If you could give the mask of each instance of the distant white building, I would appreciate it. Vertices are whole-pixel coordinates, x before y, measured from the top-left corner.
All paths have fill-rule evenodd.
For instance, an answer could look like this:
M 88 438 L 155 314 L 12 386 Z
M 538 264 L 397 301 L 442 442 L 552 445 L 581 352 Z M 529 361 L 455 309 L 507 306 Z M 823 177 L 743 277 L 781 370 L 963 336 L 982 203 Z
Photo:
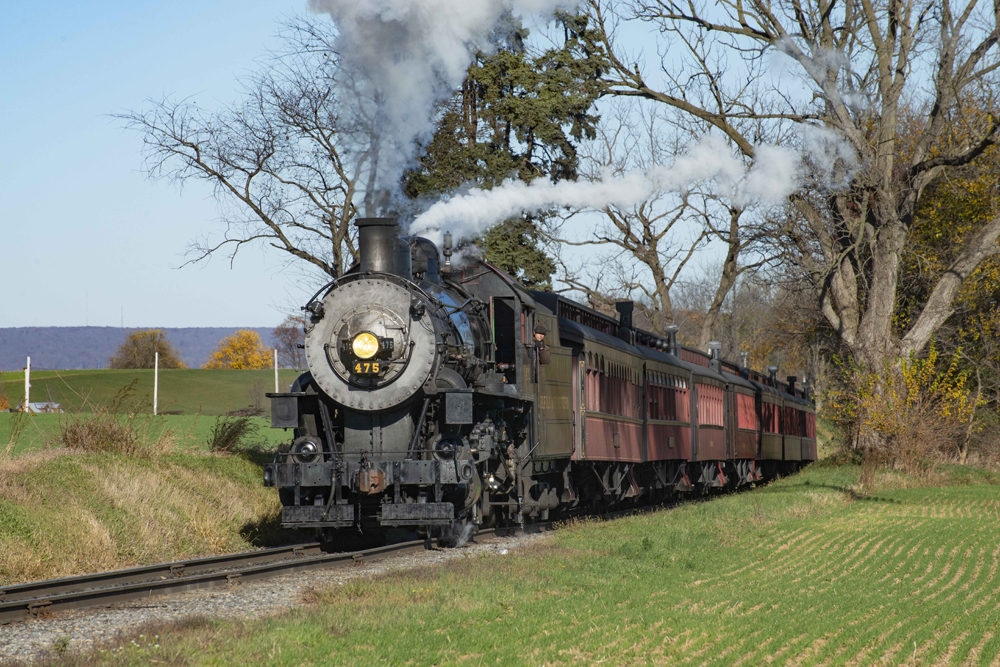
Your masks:
M 34 413 L 38 414 L 45 413 L 63 413 L 64 411 L 60 404 L 52 402 L 30 402 L 26 411 L 30 413 Z M 14 411 L 24 411 L 23 404 L 22 402 Z

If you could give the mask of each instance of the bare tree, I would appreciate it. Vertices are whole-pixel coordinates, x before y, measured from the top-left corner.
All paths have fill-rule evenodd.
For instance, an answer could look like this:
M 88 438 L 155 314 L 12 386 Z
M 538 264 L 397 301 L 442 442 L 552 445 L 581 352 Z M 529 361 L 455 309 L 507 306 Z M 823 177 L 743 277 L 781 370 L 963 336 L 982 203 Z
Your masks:
M 273 335 L 281 366 L 286 368 L 299 369 L 305 369 L 305 358 L 304 351 L 301 346 L 304 342 L 305 317 L 290 315 L 274 329 Z
M 606 84 L 612 94 L 649 100 L 725 135 L 749 159 L 754 159 L 763 140 L 812 147 L 808 174 L 773 233 L 788 265 L 810 281 L 824 316 L 857 361 L 873 367 L 922 348 L 950 315 L 959 286 L 983 259 L 999 251 L 1000 216 L 995 217 L 970 237 L 934 287 L 920 314 L 905 331 L 894 330 L 893 313 L 900 273 L 900 261 L 917 204 L 926 187 L 947 170 L 976 160 L 995 141 L 1000 124 L 996 94 L 997 44 L 1000 33 L 1000 5 L 980 6 L 976 0 L 955 7 L 949 0 L 895 0 L 882 5 L 865 0 L 771 2 L 764 0 L 691 1 L 635 0 L 611 8 L 602 0 L 589 0 L 591 13 L 610 58 Z M 620 21 L 647 22 L 663 37 L 659 73 L 643 73 L 643 63 L 627 54 L 615 35 Z M 913 142 L 903 145 L 899 120 L 907 103 L 920 108 Z M 771 56 L 786 59 L 792 75 L 770 77 Z M 759 128 L 770 128 L 770 138 L 757 136 Z
M 585 293 L 591 301 L 600 302 L 612 295 L 632 297 L 658 333 L 676 320 L 671 292 L 681 281 L 694 257 L 717 250 L 723 255 L 722 270 L 714 276 L 713 295 L 699 319 L 700 329 L 696 339 L 698 347 L 706 350 L 726 298 L 744 272 L 758 268 L 769 261 L 770 256 L 761 253 L 762 229 L 755 221 L 758 213 L 747 205 L 734 203 L 705 183 L 679 192 L 656 192 L 633 207 L 609 206 L 601 210 L 601 219 L 593 233 L 564 234 L 573 225 L 561 224 L 550 237 L 565 246 L 610 248 L 587 269 L 572 267 L 560 256 L 563 271 L 560 280 L 570 288 Z M 647 171 L 670 162 L 684 150 L 684 143 L 696 140 L 700 128 L 635 104 L 617 104 L 600 126 L 598 139 L 585 149 L 583 177 L 595 181 L 606 180 L 609 173 L 617 176 L 632 170 Z M 580 214 L 574 211 L 564 220 L 571 220 Z
M 164 99 L 150 102 L 148 108 L 116 116 L 129 128 L 140 132 L 144 141 L 145 171 L 152 178 L 167 178 L 181 183 L 195 179 L 213 184 L 226 227 L 221 239 L 211 233 L 189 247 L 190 262 L 198 262 L 224 250 L 232 259 L 245 244 L 263 244 L 280 250 L 293 262 L 305 262 L 326 277 L 339 277 L 357 256 L 349 225 L 364 197 L 371 194 L 378 158 L 370 122 L 361 106 L 341 99 L 350 96 L 351 85 L 332 46 L 333 34 L 329 24 L 302 19 L 288 25 L 284 37 L 287 49 L 265 61 L 262 70 L 243 80 L 242 100 L 213 112 L 192 101 Z

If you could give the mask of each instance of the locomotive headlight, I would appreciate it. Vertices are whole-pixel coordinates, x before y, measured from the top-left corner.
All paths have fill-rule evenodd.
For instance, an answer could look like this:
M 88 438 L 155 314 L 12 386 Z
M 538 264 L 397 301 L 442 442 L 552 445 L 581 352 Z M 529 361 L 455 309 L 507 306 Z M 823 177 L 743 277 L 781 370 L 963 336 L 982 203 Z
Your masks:
M 378 339 L 370 333 L 364 332 L 357 335 L 352 342 L 352 349 L 355 355 L 360 359 L 369 359 L 373 357 L 378 353 L 380 348 Z

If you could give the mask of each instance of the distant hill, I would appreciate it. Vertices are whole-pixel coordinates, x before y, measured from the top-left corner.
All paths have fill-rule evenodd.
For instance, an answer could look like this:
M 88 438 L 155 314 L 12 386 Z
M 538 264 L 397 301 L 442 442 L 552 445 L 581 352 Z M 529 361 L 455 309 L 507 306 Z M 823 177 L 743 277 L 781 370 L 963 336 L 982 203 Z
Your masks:
M 0 371 L 21 370 L 25 365 L 26 357 L 31 356 L 33 369 L 52 369 L 57 370 L 106 368 L 109 359 L 132 329 L 113 327 L 24 327 L 20 328 L 0 328 Z M 223 337 L 231 335 L 242 327 L 226 328 L 161 328 L 179 353 L 182 359 L 190 368 L 197 368 L 206 362 L 211 352 Z M 249 328 L 258 333 L 265 345 L 273 346 L 273 328 Z

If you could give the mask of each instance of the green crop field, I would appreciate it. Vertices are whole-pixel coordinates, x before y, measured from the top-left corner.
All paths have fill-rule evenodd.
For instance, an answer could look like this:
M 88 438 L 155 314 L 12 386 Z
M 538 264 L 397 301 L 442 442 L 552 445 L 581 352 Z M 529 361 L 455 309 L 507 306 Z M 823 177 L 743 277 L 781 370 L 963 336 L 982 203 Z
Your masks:
M 111 406 L 128 386 L 125 407 L 147 414 L 137 420 L 144 440 L 153 440 L 168 431 L 177 451 L 204 450 L 217 416 L 258 405 L 267 413 L 270 401 L 263 394 L 274 391 L 274 370 L 249 371 L 186 369 L 159 371 L 158 416 L 152 417 L 153 370 L 36 371 L 31 374 L 31 401 L 54 401 L 61 404 L 66 413 L 30 415 L 20 427 L 14 413 L 0 413 L 0 453 L 16 454 L 58 445 L 61 427 L 78 416 Z M 8 397 L 11 407 L 20 404 L 24 395 L 24 373 L 5 372 L 0 375 L 0 391 Z M 264 446 L 273 446 L 290 438 L 283 430 L 269 429 L 269 418 L 256 417 L 252 420 L 258 427 L 256 440 Z M 279 373 L 279 389 L 286 390 L 298 375 L 298 371 L 281 369 Z
M 943 486 L 920 486 L 923 482 L 883 475 L 880 492 L 862 496 L 856 489 L 857 468 L 815 465 L 800 474 L 756 490 L 607 523 L 586 522 L 568 526 L 537 546 L 505 555 L 485 554 L 433 567 L 356 580 L 310 594 L 311 604 L 298 611 L 266 619 L 153 627 L 159 638 L 138 637 L 115 655 L 95 653 L 74 664 L 241 664 L 288 665 L 310 664 L 703 665 L 996 665 L 1000 657 L 1000 476 L 970 469 L 955 469 Z
M 205 451 L 217 420 L 217 416 L 203 415 L 150 415 L 137 420 L 144 440 L 155 440 L 168 431 L 175 444 L 174 451 Z M 26 417 L 26 422 L 10 449 L 12 455 L 58 446 L 61 427 L 69 421 L 80 417 L 72 414 L 39 414 Z M 261 446 L 269 449 L 292 439 L 291 430 L 270 428 L 270 419 L 266 417 L 251 417 L 251 421 L 257 428 L 253 439 Z M 0 454 L 4 453 L 11 440 L 11 421 L 16 416 L 11 413 L 0 413 Z
M 259 401 L 264 410 L 270 407 L 264 393 L 274 391 L 274 370 L 223 370 L 185 369 L 181 370 L 161 370 L 159 375 L 158 407 L 160 412 L 178 412 L 188 415 L 200 414 L 212 416 L 247 407 Z M 31 374 L 31 398 L 32 402 L 49 401 L 60 403 L 67 412 L 86 410 L 93 406 L 105 406 L 113 402 L 117 394 L 134 381 L 133 396 L 142 400 L 146 410 L 151 411 L 154 386 L 154 372 L 150 370 L 74 370 L 70 371 L 36 371 Z M 24 376 L 23 372 L 0 372 L 0 390 L 8 396 L 12 408 L 24 400 Z M 283 369 L 279 371 L 279 388 L 285 392 L 298 375 L 299 371 Z

